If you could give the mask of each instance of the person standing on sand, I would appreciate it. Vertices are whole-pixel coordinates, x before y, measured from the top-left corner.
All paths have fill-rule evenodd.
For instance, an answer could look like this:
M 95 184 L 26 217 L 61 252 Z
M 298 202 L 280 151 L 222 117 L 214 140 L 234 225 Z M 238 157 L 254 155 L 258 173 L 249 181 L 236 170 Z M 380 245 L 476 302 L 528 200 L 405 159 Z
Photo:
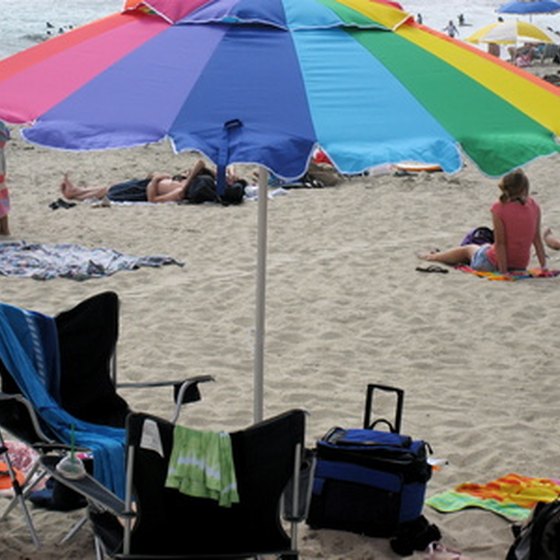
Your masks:
M 452 20 L 449 20 L 448 24 L 444 29 L 444 30 L 448 35 L 449 37 L 454 38 L 454 37 L 459 35 L 458 29 L 455 25 Z
M 3 149 L 5 144 L 10 138 L 9 130 L 4 123 L 0 121 L 0 235 L 10 235 L 8 220 L 8 216 L 10 209 L 9 193 L 5 182 L 6 168 L 5 158 Z
M 546 258 L 541 231 L 541 212 L 538 203 L 529 196 L 529 180 L 522 170 L 519 169 L 501 178 L 498 186 L 502 192 L 498 201 L 492 205 L 491 210 L 495 240 L 493 244 L 475 245 L 466 245 L 439 252 L 417 255 L 424 260 L 452 265 L 466 264 L 479 271 L 507 273 L 516 270 L 525 270 L 529 264 L 531 247 L 534 246 L 541 269 L 546 269 Z

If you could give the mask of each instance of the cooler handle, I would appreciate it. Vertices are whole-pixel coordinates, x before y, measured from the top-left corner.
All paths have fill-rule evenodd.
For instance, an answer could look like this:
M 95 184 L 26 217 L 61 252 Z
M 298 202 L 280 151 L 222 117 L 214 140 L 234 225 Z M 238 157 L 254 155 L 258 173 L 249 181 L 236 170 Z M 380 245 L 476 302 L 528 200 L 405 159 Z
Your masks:
M 381 422 L 386 424 L 391 432 L 399 434 L 401 430 L 402 417 L 404 398 L 404 390 L 389 386 L 378 384 L 368 384 L 367 388 L 364 421 L 363 425 L 364 429 L 372 429 L 376 424 Z M 395 393 L 397 401 L 395 412 L 395 418 L 393 423 L 385 419 L 379 419 L 372 422 L 373 404 L 374 393 L 376 390 Z

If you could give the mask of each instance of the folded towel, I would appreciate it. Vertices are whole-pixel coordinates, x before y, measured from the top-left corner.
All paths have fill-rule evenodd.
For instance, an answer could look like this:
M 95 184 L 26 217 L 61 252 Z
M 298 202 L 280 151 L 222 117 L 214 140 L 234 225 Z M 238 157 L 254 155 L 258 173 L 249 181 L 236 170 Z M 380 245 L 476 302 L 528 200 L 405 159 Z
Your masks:
M 192 496 L 217 500 L 220 506 L 229 507 L 234 503 L 239 503 L 230 435 L 223 432 L 200 431 L 180 426 L 175 426 L 174 431 L 173 447 L 165 487 L 174 488 L 185 494 Z

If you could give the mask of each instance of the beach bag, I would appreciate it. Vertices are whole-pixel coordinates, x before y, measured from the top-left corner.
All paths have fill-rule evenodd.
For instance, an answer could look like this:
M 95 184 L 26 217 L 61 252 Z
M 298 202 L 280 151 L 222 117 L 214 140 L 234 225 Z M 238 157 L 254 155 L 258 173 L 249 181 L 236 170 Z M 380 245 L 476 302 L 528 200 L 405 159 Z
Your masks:
M 308 170 L 306 175 L 309 179 L 317 181 L 324 187 L 329 187 L 337 185 L 342 181 L 342 177 L 333 166 L 326 163 L 319 163 L 311 162 L 309 165 Z
M 5 496 L 9 497 L 13 496 L 13 488 L 9 470 L 7 463 L 3 461 L 0 461 L 0 496 Z M 20 470 L 14 466 L 12 466 L 16 479 L 20 485 L 24 485 L 25 478 L 24 474 Z
M 481 226 L 473 229 L 465 236 L 461 243 L 461 246 L 473 244 L 479 245 L 490 244 L 494 243 L 494 235 L 492 229 L 485 226 Z
M 316 445 L 317 462 L 310 507 L 307 523 L 312 529 L 327 528 L 348 531 L 375 537 L 388 537 L 397 536 L 399 529 L 407 525 L 416 525 L 421 519 L 427 481 L 431 478 L 432 469 L 428 461 L 428 444 L 399 433 L 401 421 L 403 390 L 379 385 L 368 385 L 364 429 L 354 429 L 332 428 Z M 398 402 L 395 423 L 379 418 L 373 424 L 370 420 L 373 392 L 377 390 L 397 392 Z M 372 429 L 382 422 L 390 431 Z
M 236 181 L 233 185 L 226 185 L 224 193 L 221 197 L 220 200 L 222 203 L 227 205 L 232 204 L 239 204 L 243 202 L 245 193 L 245 188 L 247 184 L 244 180 Z
M 506 560 L 560 560 L 560 499 L 550 503 L 539 502 L 535 507 L 531 516 L 527 523 L 521 526 L 515 524 L 512 529 L 515 537 L 515 541 L 508 552 Z

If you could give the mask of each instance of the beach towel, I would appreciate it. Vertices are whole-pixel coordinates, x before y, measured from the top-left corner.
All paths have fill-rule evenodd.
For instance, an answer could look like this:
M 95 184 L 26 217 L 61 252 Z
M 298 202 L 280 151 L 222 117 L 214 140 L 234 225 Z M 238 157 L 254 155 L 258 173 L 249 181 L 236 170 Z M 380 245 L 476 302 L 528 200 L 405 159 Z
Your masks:
M 93 424 L 75 418 L 60 407 L 53 394 L 58 392 L 58 387 L 54 386 L 55 380 L 59 379 L 59 359 L 55 320 L 47 316 L 0 303 L 0 358 L 23 394 L 32 404 L 35 411 L 59 440 L 70 445 L 73 431 L 76 446 L 91 449 L 94 459 L 94 477 L 101 483 L 120 497 L 124 497 L 124 458 L 125 430 Z
M 560 497 L 560 481 L 555 479 L 531 477 L 511 473 L 484 484 L 472 483 L 462 483 L 452 490 L 439 493 L 427 499 L 425 504 L 439 511 L 445 513 L 458 511 L 467 508 L 475 507 L 487 510 L 513 521 L 522 521 L 527 519 L 535 505 L 540 502 L 549 503 Z
M 180 266 L 184 264 L 168 256 L 130 256 L 111 249 L 101 248 L 88 248 L 73 244 L 51 244 L 29 243 L 22 241 L 0 243 L 0 276 L 13 276 L 45 280 L 61 277 L 80 281 L 93 278 L 108 276 L 122 270 L 135 270 L 141 267 L 159 267 L 172 264 Z
M 208 498 L 218 501 L 220 506 L 227 507 L 239 502 L 230 435 L 224 432 L 215 432 L 194 430 L 186 427 L 175 425 L 173 445 L 165 487 L 174 488 L 187 495 L 202 498 Z
M 518 271 L 512 272 L 507 275 L 504 275 L 498 272 L 488 272 L 475 270 L 466 265 L 460 265 L 455 267 L 456 269 L 464 272 L 473 274 L 480 277 L 495 281 L 513 281 L 540 278 L 552 278 L 560 275 L 560 270 L 552 270 L 530 269 L 522 271 Z

